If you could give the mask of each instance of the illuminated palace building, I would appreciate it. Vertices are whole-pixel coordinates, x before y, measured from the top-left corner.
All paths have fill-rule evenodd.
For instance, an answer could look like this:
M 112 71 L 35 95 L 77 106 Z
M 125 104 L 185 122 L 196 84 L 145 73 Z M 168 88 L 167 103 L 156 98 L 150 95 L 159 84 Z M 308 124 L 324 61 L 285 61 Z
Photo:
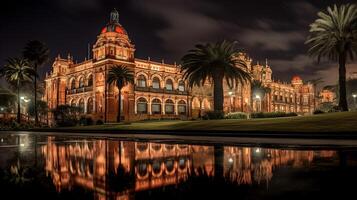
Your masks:
M 94 141 L 76 141 L 57 143 L 54 137 L 48 137 L 46 144 L 41 147 L 46 172 L 51 178 L 58 191 L 70 190 L 76 186 L 92 191 L 95 199 L 133 199 L 133 194 L 150 190 L 183 184 L 198 176 L 223 176 L 227 181 L 239 185 L 268 185 L 272 179 L 274 174 L 279 168 L 292 167 L 296 169 L 303 169 L 307 166 L 312 165 L 314 160 L 325 158 L 336 160 L 337 155 L 335 151 L 317 151 L 272 149 L 228 146 L 224 147 L 178 144 L 170 144 L 143 142 L 98 140 Z M 109 191 L 111 180 L 115 180 L 117 177 L 124 185 L 114 191 Z
M 53 64 L 51 73 L 46 75 L 44 100 L 48 102 L 49 108 L 54 108 L 65 104 L 78 106 L 82 108 L 83 113 L 95 119 L 101 119 L 105 121 L 115 121 L 118 109 L 118 89 L 113 85 L 105 84 L 108 71 L 113 65 L 124 65 L 134 70 L 135 84 L 130 84 L 122 89 L 122 118 L 133 121 L 138 120 L 161 118 L 194 118 L 213 108 L 213 88 L 210 84 L 197 88 L 188 88 L 180 70 L 179 66 L 167 64 L 163 62 L 155 62 L 148 59 L 135 59 L 135 48 L 126 31 L 119 23 L 119 15 L 117 11 L 112 11 L 109 23 L 102 29 L 92 49 L 93 58 L 84 61 L 80 63 L 75 63 L 70 55 L 66 58 L 57 57 Z M 290 85 L 271 81 L 272 72 L 269 66 L 251 65 L 252 61 L 246 54 L 240 54 L 241 58 L 245 60 L 249 71 L 253 73 L 255 78 L 263 81 L 264 85 L 271 88 L 270 93 L 266 94 L 259 98 L 255 95 L 251 95 L 251 85 L 247 84 L 240 84 L 232 89 L 225 86 L 224 112 L 278 111 L 287 112 L 309 113 L 313 111 L 314 94 L 312 85 L 304 85 L 301 79 L 295 77 Z

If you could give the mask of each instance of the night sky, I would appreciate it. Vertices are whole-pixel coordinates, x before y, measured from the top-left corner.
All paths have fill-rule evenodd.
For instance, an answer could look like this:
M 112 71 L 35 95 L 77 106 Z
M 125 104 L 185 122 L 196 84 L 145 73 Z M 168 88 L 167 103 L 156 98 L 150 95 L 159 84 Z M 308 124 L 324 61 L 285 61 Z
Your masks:
M 289 81 L 292 75 L 299 74 L 306 80 L 321 77 L 325 79 L 325 85 L 335 83 L 337 79 L 337 72 L 336 63 L 322 63 L 318 64 L 308 57 L 306 53 L 307 49 L 304 42 L 308 34 L 309 24 L 315 20 L 317 12 L 336 2 L 342 3 L 355 2 L 355 0 L 312 0 L 308 1 L 298 0 L 248 0 L 244 1 L 232 0 L 74 0 L 2 0 L 0 10 L 1 19 L 0 38 L 0 64 L 3 65 L 6 58 L 20 56 L 23 47 L 27 41 L 35 39 L 45 42 L 51 50 L 51 60 L 42 71 L 48 71 L 55 56 L 61 54 L 64 58 L 70 52 L 79 63 L 86 57 L 88 43 L 93 45 L 102 27 L 108 22 L 110 12 L 114 7 L 118 10 L 120 15 L 119 20 L 136 46 L 136 58 L 150 58 L 159 61 L 163 59 L 168 63 L 178 62 L 184 53 L 199 42 L 213 42 L 225 39 L 238 41 L 242 49 L 251 56 L 255 63 L 258 61 L 264 64 L 267 57 L 273 70 L 273 78 L 285 81 Z M 350 64 L 347 71 L 357 71 L 357 64 Z

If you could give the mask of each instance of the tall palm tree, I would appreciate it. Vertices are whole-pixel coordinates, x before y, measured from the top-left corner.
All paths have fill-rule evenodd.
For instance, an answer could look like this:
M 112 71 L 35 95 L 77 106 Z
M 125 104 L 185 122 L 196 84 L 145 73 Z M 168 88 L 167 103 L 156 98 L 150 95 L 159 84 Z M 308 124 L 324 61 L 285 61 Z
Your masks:
M 125 66 L 121 65 L 115 65 L 110 69 L 108 74 L 107 83 L 110 84 L 115 83 L 119 91 L 118 105 L 118 109 L 117 122 L 120 122 L 121 114 L 121 92 L 122 88 L 130 83 L 134 84 L 134 73 L 132 70 Z
M 23 56 L 28 60 L 36 73 L 37 75 L 38 71 L 38 67 L 40 67 L 45 63 L 48 61 L 49 55 L 49 50 L 45 44 L 39 41 L 35 40 L 31 41 L 29 41 L 26 45 L 23 52 Z M 34 76 L 34 96 L 35 120 L 35 124 L 38 124 L 37 94 L 37 76 Z
M 346 96 L 346 62 L 349 57 L 352 60 L 355 54 L 357 54 L 357 5 L 352 4 L 338 6 L 334 5 L 333 8 L 329 7 L 327 8 L 327 12 L 319 12 L 318 14 L 319 18 L 315 22 L 310 25 L 310 35 L 305 43 L 310 46 L 308 53 L 312 56 L 317 57 L 318 63 L 323 56 L 331 60 L 339 62 L 339 86 L 340 84 L 339 93 L 340 93 L 339 100 L 339 107 L 344 111 L 348 111 L 348 106 Z
M 184 77 L 188 82 L 189 86 L 192 87 L 195 85 L 200 86 L 204 85 L 205 81 L 212 80 L 214 87 L 214 111 L 223 112 L 223 104 L 224 100 L 223 89 L 223 82 L 225 79 L 230 88 L 231 86 L 240 84 L 239 82 L 251 81 L 251 77 L 247 70 L 246 62 L 240 58 L 239 53 L 236 47 L 236 42 L 230 42 L 224 41 L 215 43 L 201 44 L 196 45 L 194 49 L 189 50 L 187 54 L 183 56 L 182 60 L 181 69 L 184 73 Z
M 22 84 L 28 81 L 31 81 L 33 76 L 37 75 L 36 74 L 32 68 L 30 66 L 27 60 L 26 59 L 16 58 L 11 58 L 7 59 L 7 62 L 2 69 L 1 68 L 0 75 L 4 77 L 9 84 L 15 85 L 17 89 L 17 120 L 19 124 L 21 122 L 20 109 L 20 88 Z

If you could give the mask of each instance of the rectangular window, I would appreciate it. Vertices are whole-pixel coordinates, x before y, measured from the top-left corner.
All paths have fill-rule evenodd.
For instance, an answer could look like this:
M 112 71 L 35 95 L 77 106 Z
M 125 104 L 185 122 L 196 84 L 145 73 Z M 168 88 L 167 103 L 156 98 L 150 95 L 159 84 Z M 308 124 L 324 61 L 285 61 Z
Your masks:
M 166 90 L 173 90 L 173 88 L 172 84 L 167 84 L 166 86 Z
M 178 109 L 179 114 L 185 114 L 186 112 L 186 106 L 182 105 L 180 105 L 179 104 Z
M 155 89 L 159 89 L 160 87 L 160 86 L 159 82 L 153 82 L 153 88 Z
M 139 80 L 138 83 L 138 87 L 146 87 L 146 81 L 144 80 Z
M 165 113 L 168 114 L 173 114 L 174 112 L 174 106 L 172 105 L 166 105 L 165 108 Z
M 137 108 L 137 112 L 140 113 L 147 113 L 147 104 L 141 103 L 139 103 Z
M 153 104 L 152 107 L 152 113 L 155 114 L 161 114 L 161 105 L 157 104 Z
M 179 85 L 179 88 L 178 88 L 180 92 L 184 92 L 185 90 L 185 89 L 183 85 Z

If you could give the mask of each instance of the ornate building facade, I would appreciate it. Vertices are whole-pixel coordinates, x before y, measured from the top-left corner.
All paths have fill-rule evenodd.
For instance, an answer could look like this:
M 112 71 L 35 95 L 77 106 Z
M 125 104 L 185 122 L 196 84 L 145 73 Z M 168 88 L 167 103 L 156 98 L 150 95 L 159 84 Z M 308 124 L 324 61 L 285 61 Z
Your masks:
M 177 119 L 196 118 L 213 107 L 213 87 L 208 83 L 202 87 L 188 88 L 178 65 L 172 65 L 161 62 L 154 62 L 149 58 L 145 60 L 135 58 L 135 47 L 131 41 L 125 29 L 119 24 L 119 13 L 115 10 L 111 14 L 109 23 L 102 29 L 92 49 L 93 57 L 80 63 L 75 63 L 70 55 L 66 58 L 57 57 L 54 62 L 50 74 L 46 74 L 44 100 L 47 101 L 50 109 L 66 104 L 80 107 L 83 113 L 95 119 L 101 119 L 106 122 L 115 121 L 118 108 L 118 89 L 113 85 L 106 84 L 108 70 L 114 65 L 124 65 L 133 70 L 136 84 L 130 84 L 122 89 L 122 118 L 127 121 L 133 121 L 149 119 L 160 119 L 164 118 Z M 274 111 L 312 113 L 312 107 L 313 89 L 311 85 L 304 85 L 301 80 L 293 80 L 292 84 L 282 84 L 271 80 L 271 70 L 268 66 L 264 67 L 258 65 L 251 67 L 252 60 L 246 54 L 240 54 L 241 59 L 245 60 L 249 71 L 253 73 L 255 79 L 260 80 L 272 90 L 270 94 L 265 96 L 266 100 L 260 110 L 254 109 L 250 84 L 240 84 L 234 88 L 224 87 L 224 112 L 230 112 Z
M 315 89 L 313 84 L 308 83 L 304 84 L 303 80 L 298 76 L 293 77 L 290 83 L 285 83 L 278 81 L 274 81 L 272 78 L 272 71 L 270 67 L 266 61 L 265 66 L 258 64 L 252 67 L 253 79 L 261 82 L 263 87 L 266 87 L 266 93 L 262 95 L 258 94 L 253 94 L 253 106 L 254 111 L 275 112 L 293 112 L 301 114 L 311 114 L 315 109 L 317 103 L 315 95 Z

